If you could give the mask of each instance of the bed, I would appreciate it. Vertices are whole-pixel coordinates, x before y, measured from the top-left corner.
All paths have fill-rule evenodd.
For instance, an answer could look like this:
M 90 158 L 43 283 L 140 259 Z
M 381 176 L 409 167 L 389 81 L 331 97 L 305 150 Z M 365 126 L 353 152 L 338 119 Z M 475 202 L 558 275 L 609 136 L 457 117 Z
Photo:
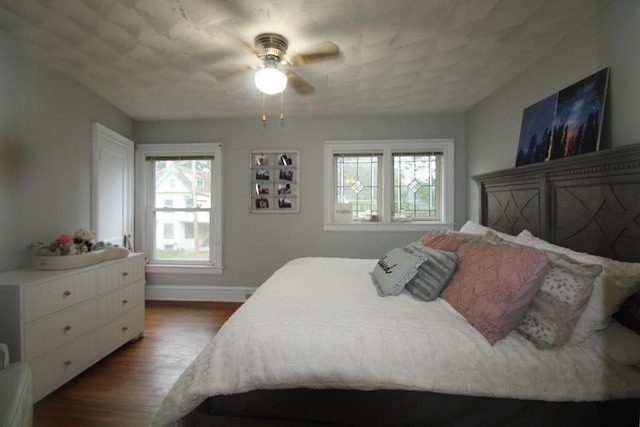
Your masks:
M 640 403 L 640 335 L 632 331 L 635 314 L 634 295 L 640 288 L 640 186 L 640 145 L 633 145 L 473 177 L 480 189 L 480 225 L 469 221 L 458 235 L 452 231 L 415 237 L 432 250 L 455 255 L 457 265 L 441 295 L 432 300 L 419 299 L 410 287 L 373 283 L 377 270 L 394 265 L 381 259 L 299 258 L 284 265 L 232 316 L 173 386 L 155 415 L 153 425 L 218 426 L 289 426 L 334 425 L 385 426 L 407 425 L 426 426 L 637 426 Z M 538 283 L 537 287 L 518 287 L 507 299 L 504 311 L 497 317 L 499 325 L 469 316 L 463 304 L 451 296 L 464 282 L 456 276 L 472 252 L 520 253 L 530 260 L 544 253 L 548 262 L 543 270 L 532 260 L 530 272 L 519 283 Z M 528 315 L 536 300 L 548 279 L 552 255 L 560 257 L 554 268 L 568 262 L 590 267 L 589 293 L 579 293 L 582 303 L 572 305 L 571 330 L 548 341 L 529 332 L 521 319 L 514 330 L 504 327 L 505 319 L 518 313 Z M 406 248 L 401 250 L 422 261 L 429 258 Z M 500 261 L 495 270 L 505 270 L 503 258 L 493 257 Z M 437 244 L 459 243 L 455 249 Z M 465 305 L 469 298 L 461 293 Z

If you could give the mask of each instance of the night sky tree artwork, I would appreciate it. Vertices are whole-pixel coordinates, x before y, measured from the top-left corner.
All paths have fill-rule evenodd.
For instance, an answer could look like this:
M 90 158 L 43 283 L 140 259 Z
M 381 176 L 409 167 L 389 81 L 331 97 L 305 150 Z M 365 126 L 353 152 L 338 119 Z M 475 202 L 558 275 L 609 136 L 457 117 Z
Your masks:
M 524 109 L 516 162 L 517 166 L 540 162 L 547 160 L 553 129 L 555 112 L 558 94 L 556 93 Z
M 549 151 L 549 159 L 555 159 L 588 152 L 597 151 L 599 147 L 609 73 L 609 67 L 598 72 L 560 91 L 558 97 L 551 145 Z

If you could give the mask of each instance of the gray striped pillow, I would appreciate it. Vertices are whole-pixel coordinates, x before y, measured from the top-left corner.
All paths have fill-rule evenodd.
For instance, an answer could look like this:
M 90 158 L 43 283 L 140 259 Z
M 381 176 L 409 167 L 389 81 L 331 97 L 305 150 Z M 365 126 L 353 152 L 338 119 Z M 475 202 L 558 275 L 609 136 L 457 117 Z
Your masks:
M 413 242 L 402 249 L 409 253 L 418 253 L 427 256 L 427 260 L 421 264 L 416 275 L 404 286 L 415 298 L 426 301 L 430 301 L 436 299 L 447 285 L 456 268 L 457 262 L 457 255 L 453 253 L 439 250 L 429 247 L 423 245 L 419 242 Z

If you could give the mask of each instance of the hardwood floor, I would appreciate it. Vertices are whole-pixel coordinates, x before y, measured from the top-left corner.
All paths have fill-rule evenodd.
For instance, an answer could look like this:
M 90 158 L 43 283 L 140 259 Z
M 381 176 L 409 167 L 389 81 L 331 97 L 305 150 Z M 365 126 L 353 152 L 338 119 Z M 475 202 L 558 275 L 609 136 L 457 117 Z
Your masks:
M 148 426 L 157 407 L 177 378 L 228 318 L 242 304 L 236 303 L 146 301 L 145 338 L 131 341 L 34 405 L 34 427 L 79 427 L 83 426 L 102 427 L 127 427 Z

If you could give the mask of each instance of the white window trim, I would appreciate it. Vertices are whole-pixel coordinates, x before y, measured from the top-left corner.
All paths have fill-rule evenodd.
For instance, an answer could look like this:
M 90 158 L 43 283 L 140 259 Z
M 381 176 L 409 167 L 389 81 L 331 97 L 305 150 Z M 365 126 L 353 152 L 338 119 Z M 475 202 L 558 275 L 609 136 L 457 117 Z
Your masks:
M 154 171 L 150 168 L 145 160 L 147 156 L 214 155 L 214 166 L 212 170 L 212 202 L 211 235 L 212 239 L 211 256 L 212 265 L 182 265 L 150 264 L 146 267 L 149 273 L 192 274 L 223 274 L 222 257 L 222 189 L 223 166 L 222 143 L 195 143 L 191 144 L 144 144 L 136 146 L 136 170 L 141 172 L 136 173 L 136 202 L 137 220 L 136 229 L 140 231 L 140 240 L 143 252 L 150 253 L 153 244 L 154 226 L 149 220 L 149 213 L 153 207 L 154 200 L 152 196 L 154 192 L 151 186 L 154 181 Z
M 325 141 L 324 148 L 324 219 L 323 230 L 328 231 L 348 231 L 352 230 L 369 231 L 425 231 L 447 227 L 451 228 L 454 224 L 454 181 L 455 171 L 454 140 L 449 138 L 440 139 L 382 140 L 332 141 Z M 443 151 L 442 172 L 442 193 L 444 201 L 441 221 L 392 222 L 393 173 L 392 152 L 398 150 L 439 150 Z M 383 154 L 382 189 L 382 221 L 376 222 L 363 222 L 341 223 L 333 221 L 335 181 L 333 165 L 334 153 L 371 151 L 369 150 L 382 150 Z

